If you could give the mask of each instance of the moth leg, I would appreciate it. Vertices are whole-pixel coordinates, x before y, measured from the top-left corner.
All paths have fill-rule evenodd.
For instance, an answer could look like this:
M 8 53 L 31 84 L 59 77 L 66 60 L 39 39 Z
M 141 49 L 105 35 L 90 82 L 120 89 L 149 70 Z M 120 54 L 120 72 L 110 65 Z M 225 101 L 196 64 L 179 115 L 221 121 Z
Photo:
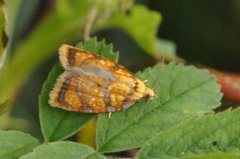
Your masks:
M 149 80 L 144 80 L 143 83 L 145 83 Z
M 109 120 L 110 119 L 112 114 L 112 112 L 109 112 L 108 115 Z

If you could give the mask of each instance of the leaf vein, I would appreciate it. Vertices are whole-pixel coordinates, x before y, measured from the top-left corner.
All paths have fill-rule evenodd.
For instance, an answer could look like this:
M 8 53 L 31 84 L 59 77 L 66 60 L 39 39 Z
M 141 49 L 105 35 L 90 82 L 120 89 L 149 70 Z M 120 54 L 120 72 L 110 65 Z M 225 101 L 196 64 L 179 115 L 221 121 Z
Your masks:
M 12 151 L 5 154 L 2 154 L 0 157 L 5 157 L 9 155 L 10 153 L 12 156 L 13 153 L 21 150 L 22 149 L 27 149 L 29 146 L 29 148 L 33 146 L 34 144 L 35 146 L 35 142 L 33 141 L 27 144 L 22 147 L 15 149 Z
M 61 124 L 65 117 L 67 113 L 67 111 L 65 111 L 64 114 L 57 124 L 53 130 L 53 132 L 55 132 Z M 51 141 L 51 139 L 54 135 L 56 133 L 52 133 L 50 137 L 49 135 L 49 139 L 48 137 L 49 141 Z
M 177 98 L 182 97 L 180 96 L 184 95 L 189 92 L 197 88 L 201 87 L 201 86 L 206 84 L 207 83 L 212 81 L 213 79 L 214 78 L 210 78 L 206 80 L 201 82 L 200 83 L 195 85 L 194 87 L 189 87 L 191 88 L 184 90 L 186 91 L 181 92 L 175 96 L 174 96 L 168 100 L 161 104 L 159 105 L 163 107 L 164 106 L 168 103 Z M 151 113 L 160 106 L 157 106 L 155 109 L 148 112 L 144 114 L 143 112 L 141 116 L 139 116 L 139 118 L 134 120 L 128 125 L 124 128 L 114 135 L 104 144 L 101 149 L 98 150 L 100 150 L 104 148 L 104 145 L 106 146 L 109 143 L 121 133 L 123 132 L 131 126 L 137 123 L 135 122 L 140 120 L 138 119 L 142 119 L 140 118 L 145 117 Z M 111 126 L 108 126 L 107 130 L 108 128 L 108 132 L 110 127 Z M 106 136 L 105 134 L 105 141 L 107 137 Z

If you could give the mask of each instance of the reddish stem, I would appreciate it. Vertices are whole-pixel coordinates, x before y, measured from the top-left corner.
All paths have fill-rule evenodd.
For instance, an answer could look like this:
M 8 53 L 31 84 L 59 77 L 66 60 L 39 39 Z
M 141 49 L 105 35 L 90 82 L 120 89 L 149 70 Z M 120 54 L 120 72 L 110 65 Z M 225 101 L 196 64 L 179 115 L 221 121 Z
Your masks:
M 212 75 L 213 74 L 216 78 L 218 83 L 221 87 L 221 90 L 223 94 L 226 99 L 237 102 L 240 102 L 240 74 L 234 73 L 224 72 L 209 68 L 208 69 Z

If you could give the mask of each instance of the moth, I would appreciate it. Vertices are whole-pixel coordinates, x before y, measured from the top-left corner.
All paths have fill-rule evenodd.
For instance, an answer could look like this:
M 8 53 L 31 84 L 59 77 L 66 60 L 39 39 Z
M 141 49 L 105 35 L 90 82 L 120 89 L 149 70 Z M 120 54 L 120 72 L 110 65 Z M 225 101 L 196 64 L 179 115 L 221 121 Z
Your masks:
M 56 107 L 67 110 L 85 113 L 95 113 L 112 112 L 124 110 L 131 106 L 140 99 L 147 96 L 148 98 L 153 99 L 154 95 L 154 91 L 151 89 L 145 86 L 144 82 L 139 79 L 132 73 L 126 69 L 122 66 L 106 58 L 91 52 L 79 49 L 79 48 L 64 44 L 59 49 L 59 54 L 60 62 L 65 71 L 60 75 L 55 84 L 49 96 L 49 104 L 54 107 Z

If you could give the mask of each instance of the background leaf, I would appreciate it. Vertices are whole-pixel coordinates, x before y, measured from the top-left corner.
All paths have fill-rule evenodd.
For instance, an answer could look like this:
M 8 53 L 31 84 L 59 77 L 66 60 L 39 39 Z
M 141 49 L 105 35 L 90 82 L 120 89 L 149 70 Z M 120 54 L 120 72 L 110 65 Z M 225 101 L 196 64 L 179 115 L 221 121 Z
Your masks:
M 7 113 L 8 107 L 10 105 L 10 101 L 5 101 L 4 103 L 0 104 L 0 116 L 4 114 L 6 111 Z
M 8 18 L 8 23 L 6 23 L 6 30 L 7 34 L 11 36 L 14 29 L 12 28 L 14 28 L 14 24 L 17 18 L 17 14 L 18 16 L 17 12 L 18 12 L 22 1 L 8 0 L 4 0 L 5 9 L 7 20 Z
M 156 45 L 155 38 L 156 40 L 157 29 L 159 26 L 161 19 L 161 15 L 157 12 L 151 11 L 149 10 L 145 7 L 141 5 L 134 5 L 131 9 L 129 15 L 125 15 L 120 13 L 116 13 L 112 15 L 112 16 L 107 23 L 107 25 L 122 29 L 124 31 L 132 37 L 133 39 L 143 50 L 152 55 L 154 55 L 156 51 Z
M 39 8 L 41 1 L 39 0 L 34 0 L 36 1 L 29 0 L 19 1 L 17 2 L 13 0 L 9 0 L 5 2 L 7 7 L 6 12 L 9 13 L 8 20 L 8 26 L 7 26 L 9 30 L 9 41 L 7 53 L 13 53 L 12 50 L 19 41 L 24 35 L 26 32 L 30 30 L 30 26 L 34 24 L 31 24 L 33 19 L 36 14 L 36 13 Z
M 56 142 L 45 145 L 40 146 L 35 149 L 34 150 L 34 151 L 20 158 L 23 159 L 64 159 L 68 158 L 73 159 L 104 159 L 105 157 L 100 154 L 96 152 L 91 148 L 85 145 L 67 141 L 64 142 L 62 141 L 60 142 Z
M 100 114 L 97 123 L 97 147 L 100 152 L 114 152 L 139 147 L 143 145 L 148 140 L 160 132 L 187 121 L 195 116 L 203 113 L 212 112 L 212 109 L 217 107 L 220 103 L 221 94 L 219 90 L 219 87 L 216 83 L 213 77 L 209 75 L 206 71 L 198 70 L 193 67 L 172 64 L 168 65 L 157 65 L 153 68 L 147 69 L 142 73 L 138 73 L 138 77 L 143 80 L 148 80 L 146 84 L 155 90 L 156 98 L 150 101 L 145 101 L 139 102 L 125 111 L 113 113 L 110 120 L 106 114 Z
M 1 3 L 0 5 L 0 68 L 1 66 L 1 57 L 3 54 L 2 55 L 5 46 L 4 45 L 5 41 L 6 43 L 6 39 L 5 24 L 5 16 L 3 11 L 3 7 Z
M 20 156 L 29 152 L 35 147 L 38 145 L 39 145 L 39 143 L 36 139 L 29 135 L 18 131 L 0 131 L 0 158 L 7 159 L 19 158 Z
M 176 44 L 172 41 L 164 39 L 158 38 L 156 40 L 156 48 L 157 48 L 156 50 L 155 57 L 159 59 L 161 59 L 161 58 L 165 60 L 166 61 L 176 61 L 178 60 L 177 57 Z
M 232 111 L 227 110 L 227 111 L 219 113 L 215 115 L 213 114 L 200 116 L 195 118 L 190 121 L 180 125 L 176 127 L 165 131 L 161 133 L 153 138 L 143 146 L 139 153 L 138 158 L 161 158 L 162 155 L 172 157 L 177 157 L 188 156 L 194 154 L 200 154 L 214 152 L 227 152 L 238 151 L 239 153 L 240 143 L 239 135 L 240 133 L 239 125 L 240 119 L 240 108 Z
M 51 107 L 48 102 L 49 98 L 49 94 L 52 89 L 54 85 L 56 80 L 63 71 L 62 67 L 59 64 L 55 66 L 49 74 L 48 79 L 46 80 L 42 89 L 42 92 L 39 99 L 40 117 L 41 128 L 45 141 L 53 141 L 66 139 L 68 137 L 72 135 L 88 122 L 89 120 L 95 116 L 95 114 L 86 114 L 77 112 L 73 112 L 64 110 L 57 108 Z M 92 51 L 108 58 L 108 57 L 117 60 L 118 54 L 113 52 L 112 49 L 112 45 L 106 45 L 104 41 L 100 42 L 97 42 L 96 38 L 93 38 L 88 41 L 87 42 L 78 44 L 78 47 L 85 50 Z

